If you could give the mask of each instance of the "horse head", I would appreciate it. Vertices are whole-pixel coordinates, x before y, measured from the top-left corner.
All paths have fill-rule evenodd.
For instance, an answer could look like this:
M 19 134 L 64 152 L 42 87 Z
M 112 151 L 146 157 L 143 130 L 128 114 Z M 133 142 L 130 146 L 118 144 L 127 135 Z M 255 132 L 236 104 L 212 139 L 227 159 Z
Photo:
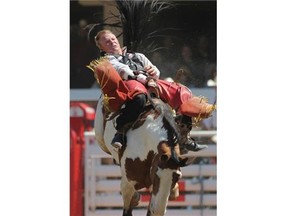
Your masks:
M 180 149 L 178 141 L 180 135 L 177 127 L 174 120 L 172 113 L 167 110 L 167 106 L 165 104 L 161 104 L 161 110 L 165 112 L 163 112 L 163 128 L 165 128 L 167 132 L 167 139 L 160 141 L 157 147 L 157 152 L 152 162 L 151 171 L 150 175 L 151 175 L 152 188 L 150 201 L 147 215 L 152 216 L 161 216 L 165 214 L 168 200 L 174 200 L 179 196 L 179 192 L 178 181 L 182 177 L 181 168 L 188 165 L 192 163 L 195 158 L 184 157 L 180 155 Z

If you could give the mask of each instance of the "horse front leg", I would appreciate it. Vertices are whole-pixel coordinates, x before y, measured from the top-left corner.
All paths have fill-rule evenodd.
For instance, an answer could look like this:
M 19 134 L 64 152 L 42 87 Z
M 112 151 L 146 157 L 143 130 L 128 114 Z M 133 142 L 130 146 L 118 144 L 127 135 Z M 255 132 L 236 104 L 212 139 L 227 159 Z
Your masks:
M 123 208 L 123 216 L 133 216 L 132 213 L 133 208 L 139 204 L 140 197 L 139 193 L 135 190 L 134 186 L 130 183 L 128 181 L 125 177 L 123 178 L 122 176 L 121 183 L 121 191 L 124 205 Z

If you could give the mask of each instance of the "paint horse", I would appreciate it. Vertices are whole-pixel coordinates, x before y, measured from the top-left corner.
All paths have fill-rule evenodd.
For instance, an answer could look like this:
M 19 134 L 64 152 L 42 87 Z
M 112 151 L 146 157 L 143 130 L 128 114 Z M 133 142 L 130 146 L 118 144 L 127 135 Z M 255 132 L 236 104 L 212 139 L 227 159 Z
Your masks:
M 121 192 L 124 204 L 123 209 L 123 216 L 132 216 L 132 211 L 139 203 L 140 195 L 137 191 L 143 188 L 148 188 L 151 193 L 151 197 L 147 212 L 147 216 L 161 216 L 165 215 L 167 205 L 169 200 L 175 199 L 179 196 L 178 181 L 182 176 L 180 168 L 191 164 L 195 158 L 181 156 L 178 141 L 180 135 L 170 107 L 159 99 L 155 98 L 151 99 L 151 104 L 147 106 L 145 111 L 141 114 L 137 120 L 126 133 L 127 141 L 118 152 L 111 144 L 112 139 L 116 131 L 113 124 L 113 120 L 108 120 L 114 113 L 107 113 L 104 108 L 103 103 L 103 97 L 101 97 L 97 106 L 95 124 L 95 131 L 96 139 L 100 147 L 107 153 L 112 155 L 115 163 L 120 165 L 121 173 Z

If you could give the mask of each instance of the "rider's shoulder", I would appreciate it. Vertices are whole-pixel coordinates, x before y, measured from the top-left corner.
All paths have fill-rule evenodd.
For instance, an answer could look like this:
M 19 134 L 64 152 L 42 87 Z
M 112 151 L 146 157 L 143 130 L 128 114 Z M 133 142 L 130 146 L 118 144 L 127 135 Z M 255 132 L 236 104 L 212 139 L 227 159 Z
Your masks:
M 139 52 L 136 52 L 134 53 L 135 57 L 136 57 L 140 59 L 144 59 L 147 58 L 144 54 Z
M 117 55 L 109 54 L 107 53 L 105 56 L 105 58 L 109 60 L 109 61 L 114 60 L 119 60 L 117 59 L 121 56 Z

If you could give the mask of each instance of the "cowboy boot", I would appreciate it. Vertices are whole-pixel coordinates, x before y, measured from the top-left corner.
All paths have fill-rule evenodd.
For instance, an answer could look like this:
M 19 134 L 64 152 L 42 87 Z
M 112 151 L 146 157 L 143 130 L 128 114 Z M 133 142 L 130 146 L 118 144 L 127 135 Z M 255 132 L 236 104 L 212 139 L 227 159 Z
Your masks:
M 123 135 L 121 132 L 117 131 L 112 140 L 111 144 L 114 148 L 121 149 L 122 146 L 125 141 L 126 137 L 124 133 Z
M 120 130 L 116 132 L 113 139 L 112 140 L 111 145 L 116 148 L 118 149 L 122 149 L 121 148 L 124 143 L 126 143 L 127 138 L 126 137 L 126 136 L 123 130 L 121 132 Z
M 189 151 L 193 151 L 195 152 L 199 151 L 208 147 L 209 146 L 205 145 L 198 144 L 188 133 L 187 138 L 188 136 L 186 143 L 184 144 L 184 148 Z
M 179 115 L 181 116 L 176 116 L 175 120 L 179 127 L 180 131 L 181 137 L 179 140 L 180 148 L 180 152 L 181 154 L 185 154 L 189 151 L 193 151 L 195 152 L 199 151 L 208 147 L 207 145 L 203 145 L 199 144 L 191 137 L 190 132 L 192 129 L 192 121 L 191 117 L 183 115 Z
M 188 131 L 182 139 L 180 143 L 180 155 L 188 153 L 188 151 L 191 151 L 196 152 L 204 149 L 208 147 L 207 145 L 202 145 L 197 143 L 190 135 L 190 131 Z
M 127 140 L 126 133 L 129 129 L 129 127 L 130 129 L 133 122 L 128 122 L 130 123 L 126 123 L 122 126 L 123 125 L 119 126 L 120 125 L 116 126 L 116 128 L 117 132 L 115 133 L 114 137 L 111 142 L 111 145 L 119 150 L 125 143 L 126 145 Z

